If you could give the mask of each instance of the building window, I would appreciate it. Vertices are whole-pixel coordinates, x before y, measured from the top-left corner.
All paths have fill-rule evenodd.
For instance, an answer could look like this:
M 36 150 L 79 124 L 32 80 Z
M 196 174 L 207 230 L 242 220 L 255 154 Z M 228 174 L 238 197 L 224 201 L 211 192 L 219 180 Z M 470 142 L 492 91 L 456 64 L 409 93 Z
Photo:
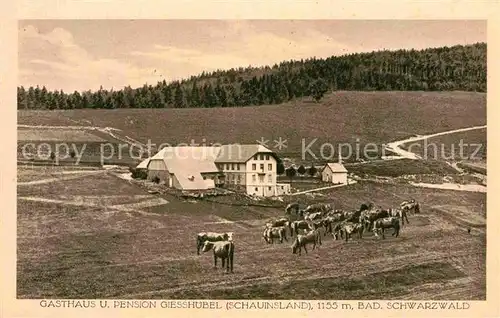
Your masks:
M 240 168 L 240 164 L 236 164 L 237 169 L 239 172 Z
M 256 180 L 256 175 L 252 175 L 252 180 L 255 184 Z
M 258 160 L 258 155 L 255 155 L 253 159 L 256 160 Z
M 260 170 L 263 171 L 264 171 L 264 164 L 260 164 Z
M 272 171 L 272 164 L 268 164 L 268 171 Z
M 225 170 L 229 170 L 229 164 L 224 165 L 226 166 Z
M 260 154 L 262 155 L 259 155 L 259 159 L 262 160 L 264 159 L 264 155 Z
M 258 188 L 256 186 L 255 191 L 256 192 L 258 192 Z
M 235 167 L 235 165 L 234 164 L 230 165 L 233 166 L 231 168 L 232 170 L 236 170 Z
M 281 186 L 282 191 L 284 188 L 284 186 Z
M 269 175 L 268 178 L 268 183 L 272 183 L 272 175 Z
M 239 175 L 237 175 L 237 182 L 235 183 L 240 184 L 241 182 L 241 176 Z
M 259 183 L 264 183 L 264 176 L 259 176 Z
M 271 191 L 272 189 L 272 187 L 268 187 L 268 190 Z
M 255 171 L 256 169 L 256 164 L 252 164 L 252 170 Z
M 267 156 L 266 154 L 266 160 L 269 160 L 270 159 L 268 154 Z

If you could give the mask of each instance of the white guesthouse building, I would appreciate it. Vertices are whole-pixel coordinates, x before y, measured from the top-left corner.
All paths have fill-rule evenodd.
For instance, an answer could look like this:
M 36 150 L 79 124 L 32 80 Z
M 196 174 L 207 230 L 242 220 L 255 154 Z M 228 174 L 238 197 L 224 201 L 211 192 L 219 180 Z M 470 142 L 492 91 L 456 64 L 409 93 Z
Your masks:
M 325 182 L 336 184 L 347 184 L 347 180 L 348 172 L 344 165 L 340 163 L 327 163 L 323 168 L 321 173 L 322 181 Z
M 255 144 L 243 145 L 234 144 L 230 145 L 203 147 L 172 147 L 164 148 L 152 157 L 145 160 L 136 167 L 147 170 L 149 181 L 158 176 L 160 181 L 169 187 L 184 190 L 205 190 L 220 187 L 230 188 L 244 192 L 249 195 L 264 196 L 274 196 L 290 193 L 290 184 L 277 184 L 277 159 L 276 154 L 261 145 Z

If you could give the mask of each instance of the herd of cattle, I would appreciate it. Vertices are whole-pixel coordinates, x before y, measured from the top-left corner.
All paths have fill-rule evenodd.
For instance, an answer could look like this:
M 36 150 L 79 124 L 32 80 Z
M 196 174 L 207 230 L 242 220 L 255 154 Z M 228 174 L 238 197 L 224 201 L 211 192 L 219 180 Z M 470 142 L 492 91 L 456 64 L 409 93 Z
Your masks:
M 311 244 L 313 249 L 322 244 L 320 228 L 324 229 L 323 237 L 330 233 L 335 240 L 342 239 L 348 240 L 356 233 L 361 240 L 365 231 L 372 231 L 377 238 L 380 233 L 385 240 L 385 229 L 393 229 L 392 236 L 398 237 L 401 225 L 406 221 L 409 225 L 408 216 L 409 212 L 415 214 L 420 213 L 420 204 L 412 199 L 403 201 L 398 208 L 383 209 L 371 203 L 364 203 L 358 210 L 352 211 L 335 210 L 333 204 L 320 203 L 307 206 L 305 209 L 301 209 L 299 203 L 289 203 L 285 209 L 285 216 L 266 223 L 263 233 L 263 238 L 268 244 L 272 244 L 276 240 L 283 244 L 283 240 L 288 241 L 287 232 L 291 238 L 295 237 L 292 244 L 292 253 L 300 255 L 303 248 L 307 254 L 307 245 Z M 197 234 L 197 254 L 213 250 L 214 266 L 217 267 L 217 258 L 221 259 L 222 267 L 229 271 L 233 272 L 234 245 L 233 232 L 219 233 L 203 232 Z

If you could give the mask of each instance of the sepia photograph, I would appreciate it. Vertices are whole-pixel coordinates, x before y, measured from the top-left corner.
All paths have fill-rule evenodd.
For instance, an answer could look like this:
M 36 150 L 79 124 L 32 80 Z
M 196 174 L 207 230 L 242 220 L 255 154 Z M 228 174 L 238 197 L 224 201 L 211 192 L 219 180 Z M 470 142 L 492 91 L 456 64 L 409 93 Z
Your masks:
M 97 306 L 95 299 L 119 299 L 118 308 L 148 307 L 146 300 L 391 300 L 395 310 L 400 300 L 486 301 L 487 94 L 487 20 L 287 20 L 65 19 L 24 20 L 18 20 L 16 299 L 44 299 L 42 307 L 57 307 L 52 300 L 78 299 L 82 308 Z M 270 301 L 249 309 L 284 309 Z M 164 306 L 204 306 L 210 303 L 171 303 Z M 234 302 L 234 309 L 248 309 L 249 304 Z

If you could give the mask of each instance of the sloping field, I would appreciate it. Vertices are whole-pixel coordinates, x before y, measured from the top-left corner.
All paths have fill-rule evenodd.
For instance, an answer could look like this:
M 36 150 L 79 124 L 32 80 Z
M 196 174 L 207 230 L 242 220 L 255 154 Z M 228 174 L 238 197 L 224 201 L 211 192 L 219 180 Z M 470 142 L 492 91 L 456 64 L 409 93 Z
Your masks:
M 74 141 L 79 142 L 103 142 L 106 140 L 86 131 L 79 130 L 59 129 L 55 130 L 45 129 L 31 129 L 19 128 L 18 131 L 18 141 L 63 141 L 70 142 Z
M 371 175 L 393 177 L 398 177 L 404 175 L 429 174 L 441 175 L 456 174 L 457 172 L 455 169 L 447 164 L 440 161 L 432 160 L 427 161 L 407 159 L 400 159 L 396 160 L 392 160 L 371 162 L 361 164 L 349 165 L 346 167 L 348 171 L 358 175 Z
M 451 203 L 460 209 L 460 219 L 477 219 L 485 216 L 485 194 L 463 193 L 415 188 L 404 185 L 391 186 L 372 183 L 362 183 L 325 192 L 324 201 L 334 201 L 339 207 L 353 209 L 367 200 L 385 206 L 393 206 L 410 196 L 422 202 L 422 215 L 409 215 L 410 224 L 403 227 L 400 238 L 395 238 L 388 234 L 385 240 L 377 239 L 368 233 L 364 238 L 342 243 L 325 236 L 319 249 L 300 256 L 291 254 L 290 243 L 268 245 L 261 238 L 262 227 L 266 218 L 283 214 L 281 209 L 231 206 L 205 202 L 189 203 L 165 196 L 167 203 L 153 207 L 141 207 L 140 203 L 151 199 L 146 192 L 136 186 L 108 174 L 46 184 L 40 187 L 18 186 L 18 259 L 17 292 L 19 298 L 215 298 L 370 299 L 485 299 L 485 263 L 486 245 L 483 227 L 476 227 L 469 235 L 464 226 L 448 214 L 444 217 L 439 211 Z M 224 274 L 220 268 L 214 269 L 212 255 L 196 255 L 195 233 L 202 231 L 235 231 L 235 274 Z M 26 197 L 61 199 L 61 192 L 65 197 L 58 203 L 25 200 Z M 122 200 L 123 205 L 137 202 L 137 210 L 121 210 L 114 208 Z M 76 206 L 65 204 L 72 201 L 97 203 L 97 206 Z M 103 201 L 85 200 L 97 195 L 105 197 Z
M 363 157 L 363 145 L 369 142 L 380 143 L 401 139 L 416 134 L 423 134 L 477 125 L 486 124 L 486 95 L 481 93 L 449 92 L 338 92 L 326 96 L 319 104 L 306 101 L 297 101 L 281 105 L 233 108 L 175 109 L 143 109 L 48 111 L 18 111 L 18 124 L 55 125 L 65 122 L 78 123 L 86 126 L 90 125 L 122 129 L 121 134 L 131 137 L 145 143 L 149 140 L 158 146 L 163 143 L 174 145 L 181 143 L 222 143 L 254 143 L 262 138 L 269 141 L 268 146 L 275 147 L 274 141 L 281 137 L 287 140 L 286 147 L 282 149 L 272 148 L 285 156 L 300 157 L 302 146 L 312 145 L 311 149 L 316 157 L 320 157 L 319 150 L 322 143 L 331 143 L 334 147 L 334 155 L 327 147 L 324 155 L 326 159 L 337 158 L 338 144 L 343 142 L 361 146 L 360 156 Z M 347 156 L 347 148 L 341 151 Z M 315 159 L 309 154 L 306 159 Z M 378 152 L 368 149 L 368 153 Z
M 131 164 L 140 161 L 142 152 L 147 150 L 133 146 L 128 143 L 116 139 L 109 135 L 100 131 L 57 128 L 58 129 L 36 128 L 18 128 L 17 156 L 19 160 L 28 161 L 50 161 L 50 155 L 52 151 L 56 156 L 57 163 L 66 163 L 70 164 L 103 162 L 105 164 Z M 71 152 L 74 152 L 75 156 L 71 158 Z

